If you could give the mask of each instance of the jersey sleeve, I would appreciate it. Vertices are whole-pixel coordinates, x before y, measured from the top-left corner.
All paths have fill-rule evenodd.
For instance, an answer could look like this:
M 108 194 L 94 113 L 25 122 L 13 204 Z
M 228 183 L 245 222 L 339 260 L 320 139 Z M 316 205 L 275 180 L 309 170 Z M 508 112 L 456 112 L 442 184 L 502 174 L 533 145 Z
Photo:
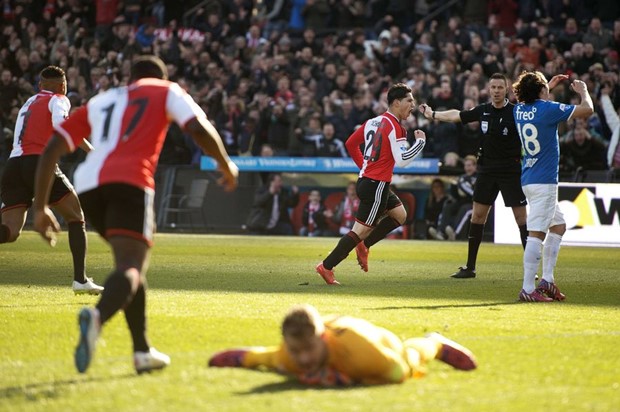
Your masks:
M 560 103 L 553 101 L 547 101 L 547 110 L 545 114 L 545 118 L 551 123 L 556 123 L 568 120 L 572 115 L 575 109 L 575 105 Z
M 206 115 L 202 109 L 195 102 L 177 83 L 171 83 L 168 92 L 166 100 L 166 112 L 179 126 L 183 128 L 187 122 L 193 118 L 203 116 L 201 117 L 206 117 Z
M 56 94 L 49 101 L 49 109 L 51 113 L 51 117 L 53 126 L 55 126 L 61 123 L 69 117 L 69 113 L 71 106 L 69 99 L 65 96 Z
M 363 155 L 360 150 L 360 146 L 364 143 L 364 135 L 365 123 L 357 129 L 353 134 L 351 134 L 345 143 L 346 148 L 350 156 L 358 167 L 361 169 L 363 165 Z
M 464 124 L 473 122 L 481 120 L 480 119 L 480 117 L 483 111 L 483 105 L 479 105 L 469 110 L 465 110 L 460 112 L 459 115 L 462 123 Z
M 390 146 L 395 163 L 399 167 L 405 167 L 421 154 L 425 144 L 425 140 L 421 139 L 416 139 L 414 143 L 410 146 L 406 138 L 406 132 L 402 131 L 403 135 L 399 137 L 396 132 L 396 130 L 393 125 L 389 133 L 389 138 Z M 400 125 L 396 125 L 396 127 L 401 127 Z
M 75 111 L 67 120 L 58 125 L 54 125 L 54 130 L 61 136 L 63 137 L 71 152 L 75 151 L 77 147 L 81 144 L 81 142 L 91 134 L 91 128 L 88 119 L 88 113 L 87 106 L 82 106 Z
M 284 343 L 279 346 L 268 346 L 266 347 L 260 346 L 249 348 L 243 359 L 242 364 L 244 368 L 257 368 L 262 367 L 275 370 L 281 373 L 299 374 L 301 372 L 295 365 L 295 364 L 284 347 Z

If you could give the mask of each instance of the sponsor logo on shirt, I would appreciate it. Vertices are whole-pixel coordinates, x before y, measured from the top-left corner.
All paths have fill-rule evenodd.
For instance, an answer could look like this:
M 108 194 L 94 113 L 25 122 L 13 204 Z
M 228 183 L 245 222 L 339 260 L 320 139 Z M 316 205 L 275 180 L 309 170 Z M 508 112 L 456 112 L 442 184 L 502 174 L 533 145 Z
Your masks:
M 528 158 L 530 159 L 526 159 L 525 163 L 525 167 L 528 168 L 533 167 L 536 162 L 538 161 L 538 158 Z
M 566 104 L 563 104 L 563 103 L 559 105 L 559 109 L 562 111 L 564 111 L 568 110 L 568 106 L 567 108 Z

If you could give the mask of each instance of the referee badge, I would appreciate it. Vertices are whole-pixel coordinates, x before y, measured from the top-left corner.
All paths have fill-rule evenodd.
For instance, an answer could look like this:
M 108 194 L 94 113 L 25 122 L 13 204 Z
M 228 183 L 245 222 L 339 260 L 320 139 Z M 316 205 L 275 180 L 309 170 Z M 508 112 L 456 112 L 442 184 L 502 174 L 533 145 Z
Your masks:
M 482 121 L 481 124 L 481 128 L 482 132 L 486 134 L 488 130 L 488 121 Z

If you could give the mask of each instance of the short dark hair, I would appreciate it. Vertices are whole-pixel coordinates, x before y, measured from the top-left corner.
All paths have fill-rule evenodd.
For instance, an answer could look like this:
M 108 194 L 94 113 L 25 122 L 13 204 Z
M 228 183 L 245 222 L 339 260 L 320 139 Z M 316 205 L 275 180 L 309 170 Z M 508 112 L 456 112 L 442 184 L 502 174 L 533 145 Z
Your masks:
M 547 86 L 547 81 L 544 75 L 538 71 L 523 71 L 521 74 L 513 85 L 513 89 L 518 101 L 525 103 L 532 103 L 538 99 L 543 88 Z
M 506 84 L 507 86 L 508 84 L 508 80 L 506 76 L 504 74 L 495 72 L 497 73 L 493 73 L 490 77 L 490 80 L 495 79 L 503 80 Z
M 407 94 L 412 93 L 412 89 L 404 83 L 396 83 L 389 88 L 387 96 L 388 105 L 390 105 L 396 100 L 401 100 L 407 96 Z
M 40 72 L 40 79 L 43 80 L 57 80 L 65 78 L 65 72 L 61 67 L 51 65 L 46 67 Z
M 166 80 L 168 79 L 168 71 L 163 61 L 159 57 L 152 55 L 143 55 L 135 58 L 132 63 L 130 77 L 130 81 L 135 81 L 144 78 L 154 78 Z

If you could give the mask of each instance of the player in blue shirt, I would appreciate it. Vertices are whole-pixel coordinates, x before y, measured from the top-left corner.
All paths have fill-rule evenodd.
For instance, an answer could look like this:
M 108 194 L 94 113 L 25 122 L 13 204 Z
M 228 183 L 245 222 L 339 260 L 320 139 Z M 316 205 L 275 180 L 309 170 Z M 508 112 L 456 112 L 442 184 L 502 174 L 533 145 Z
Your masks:
M 546 302 L 565 299 L 565 295 L 561 293 L 554 281 L 554 271 L 562 237 L 566 230 L 566 225 L 558 204 L 559 141 L 557 132 L 558 123 L 578 117 L 589 117 L 593 112 L 593 103 L 584 81 L 574 80 L 570 87 L 582 98 L 579 106 L 549 101 L 549 90 L 562 81 L 567 80 L 569 76 L 563 75 L 554 76 L 548 83 L 542 72 L 523 72 L 512 86 L 519 102 L 514 109 L 514 117 L 524 152 L 521 178 L 522 186 L 530 207 L 527 219 L 528 236 L 524 254 L 524 271 L 523 288 L 519 295 L 519 300 L 531 302 Z M 536 288 L 535 277 L 542 254 L 543 270 L 542 279 Z

